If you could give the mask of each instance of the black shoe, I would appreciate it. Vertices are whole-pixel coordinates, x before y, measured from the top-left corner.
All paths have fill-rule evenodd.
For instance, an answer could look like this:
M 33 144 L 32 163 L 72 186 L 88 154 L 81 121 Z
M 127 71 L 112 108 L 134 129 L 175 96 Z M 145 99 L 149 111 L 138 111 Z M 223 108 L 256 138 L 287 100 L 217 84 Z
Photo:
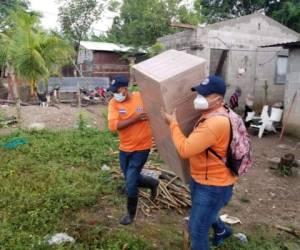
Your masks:
M 127 200 L 127 214 L 121 218 L 123 219 L 120 220 L 120 224 L 124 225 L 128 225 L 132 223 L 134 221 L 137 209 L 138 199 L 138 197 L 128 197 Z
M 120 224 L 124 225 L 128 225 L 132 223 L 134 219 L 129 216 L 131 215 L 127 214 L 121 218 L 120 223 Z
M 122 195 L 126 195 L 126 188 L 123 184 L 121 187 L 121 185 L 116 188 L 118 194 Z
M 224 229 L 224 231 L 220 233 L 215 233 L 213 243 L 213 245 L 218 247 L 218 246 L 222 245 L 225 239 L 230 237 L 232 234 L 232 229 L 230 227 L 226 226 Z
M 151 193 L 150 198 L 152 201 L 156 199 L 158 194 L 158 190 L 159 182 L 158 180 L 154 179 L 152 186 L 150 189 L 151 189 Z
M 154 201 L 157 196 L 158 192 L 158 188 L 159 182 L 158 180 L 149 176 L 143 175 L 142 174 L 142 178 L 140 180 L 139 186 L 145 188 L 149 188 L 151 191 L 150 199 Z

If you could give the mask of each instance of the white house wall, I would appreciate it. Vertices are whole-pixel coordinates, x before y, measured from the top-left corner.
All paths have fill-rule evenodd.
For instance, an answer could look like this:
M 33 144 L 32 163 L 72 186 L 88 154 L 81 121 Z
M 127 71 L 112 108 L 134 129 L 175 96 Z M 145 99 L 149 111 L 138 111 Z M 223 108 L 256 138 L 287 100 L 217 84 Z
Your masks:
M 189 49 L 191 46 L 191 44 L 196 43 L 196 33 L 193 31 L 195 30 L 187 30 L 185 31 L 176 33 L 176 34 L 169 35 L 158 39 L 158 41 L 165 45 L 166 49 L 174 49 L 182 51 L 183 50 Z
M 274 84 L 276 68 L 277 52 L 281 48 L 261 49 L 259 47 L 265 45 L 294 41 L 299 38 L 299 34 L 293 31 L 271 19 L 260 14 L 251 15 L 222 22 L 206 26 L 205 28 L 199 27 L 195 30 L 189 30 L 157 39 L 164 44 L 167 49 L 173 49 L 182 50 L 192 54 L 197 55 L 206 59 L 210 66 L 210 59 L 211 49 L 225 49 L 230 51 L 228 55 L 226 69 L 227 73 L 224 78 L 229 83 L 228 96 L 232 94 L 236 86 L 241 86 L 243 93 L 251 93 L 255 95 L 256 105 L 261 106 L 265 100 L 263 86 L 266 80 L 268 84 L 268 101 L 271 103 L 284 100 L 284 85 L 278 85 Z M 246 71 L 244 75 L 238 76 L 238 69 L 242 67 L 245 60 L 247 60 Z M 202 45 L 204 49 L 188 49 L 188 47 L 192 48 L 196 45 Z M 243 105 L 243 97 L 241 100 Z
M 217 23 L 210 25 L 208 25 L 208 29 L 217 31 L 221 31 L 223 36 L 230 38 L 232 34 L 234 39 L 232 45 L 236 44 L 236 42 L 240 41 L 244 41 L 245 44 L 251 45 L 251 44 L 259 46 L 273 44 L 280 41 L 281 43 L 298 40 L 299 34 L 291 30 L 272 19 L 259 13 L 257 13 L 250 15 L 241 17 L 222 22 Z
M 266 82 L 268 87 L 267 92 L 267 100 L 269 104 L 280 101 L 283 102 L 284 98 L 285 84 L 277 84 L 275 80 L 276 72 L 276 65 L 279 52 L 284 50 L 280 47 L 273 47 L 269 48 L 264 48 L 258 49 L 257 56 L 256 72 L 255 89 L 255 94 L 256 104 L 262 105 L 265 101 L 265 92 L 264 87 Z
M 256 53 L 251 51 L 235 51 L 233 50 L 229 52 L 228 63 L 228 68 L 226 80 L 229 85 L 226 98 L 228 102 L 231 95 L 232 95 L 236 87 L 239 86 L 242 91 L 242 98 L 240 98 L 240 106 L 243 106 L 244 102 L 243 103 L 244 97 L 248 93 L 253 93 L 254 88 Z M 245 69 L 245 73 L 242 75 L 238 75 L 238 70 L 242 68 Z
M 297 91 L 297 95 L 290 114 L 287 125 L 287 132 L 292 133 L 290 134 L 297 135 L 300 139 L 300 82 L 300 48 L 296 49 L 291 49 L 290 52 L 289 58 L 288 79 L 288 83 L 285 87 L 285 99 L 284 97 L 285 103 L 284 101 L 285 107 L 285 113 L 284 117 L 286 120 L 287 116 L 287 113 L 292 101 L 292 99 L 296 91 Z

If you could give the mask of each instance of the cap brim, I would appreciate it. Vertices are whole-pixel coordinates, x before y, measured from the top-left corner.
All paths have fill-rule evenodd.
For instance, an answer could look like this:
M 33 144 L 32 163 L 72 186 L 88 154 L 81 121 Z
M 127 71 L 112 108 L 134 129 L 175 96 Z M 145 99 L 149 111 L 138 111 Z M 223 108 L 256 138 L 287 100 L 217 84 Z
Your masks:
M 195 91 L 199 94 L 203 96 L 207 96 L 207 95 L 211 94 L 207 89 L 202 86 L 204 85 L 197 85 L 199 86 L 192 87 L 191 90 L 192 91 L 196 92 Z
M 107 91 L 113 92 L 113 93 L 117 92 L 117 87 L 112 85 L 109 87 L 108 87 Z

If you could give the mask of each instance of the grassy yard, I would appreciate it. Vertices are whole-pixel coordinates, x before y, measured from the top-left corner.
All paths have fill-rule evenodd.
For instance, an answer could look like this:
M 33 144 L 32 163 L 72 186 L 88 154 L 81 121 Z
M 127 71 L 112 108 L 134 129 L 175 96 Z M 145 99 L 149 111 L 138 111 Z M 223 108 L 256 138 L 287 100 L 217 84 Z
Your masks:
M 52 132 L 48 131 L 34 132 L 20 132 L 12 135 L 0 137 L 0 145 L 13 138 L 20 137 L 27 139 L 28 144 L 20 146 L 16 149 L 8 150 L 0 146 L 0 222 L 0 249 L 100 249 L 107 250 L 130 249 L 182 249 L 182 217 L 171 211 L 161 211 L 150 218 L 139 217 L 136 223 L 128 227 L 122 227 L 118 225 L 118 219 L 124 208 L 125 198 L 116 191 L 122 180 L 113 178 L 113 173 L 118 167 L 117 155 L 113 152 L 117 150 L 116 137 L 105 131 L 101 132 L 91 129 L 85 129 L 62 132 Z M 267 227 L 254 225 L 253 228 L 239 228 L 249 237 L 249 242 L 244 244 L 233 238 L 223 246 L 220 250 L 238 250 L 242 249 L 261 250 L 297 250 L 300 242 L 292 236 L 276 232 Z M 74 244 L 68 244 L 57 246 L 49 246 L 45 243 L 48 236 L 64 231 L 77 240 Z M 100 167 L 104 164 L 110 166 L 112 171 L 102 171 Z

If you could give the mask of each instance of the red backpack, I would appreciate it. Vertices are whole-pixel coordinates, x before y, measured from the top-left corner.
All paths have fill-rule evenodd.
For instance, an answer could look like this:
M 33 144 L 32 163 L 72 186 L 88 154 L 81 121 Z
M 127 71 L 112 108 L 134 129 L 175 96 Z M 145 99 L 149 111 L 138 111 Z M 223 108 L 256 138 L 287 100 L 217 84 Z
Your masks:
M 226 106 L 225 107 L 228 112 L 216 112 L 209 115 L 207 117 L 217 116 L 219 115 L 228 117 L 230 122 L 230 136 L 229 145 L 226 158 L 225 159 L 218 155 L 212 148 L 208 148 L 206 153 L 208 157 L 208 152 L 210 152 L 223 161 L 226 166 L 231 170 L 234 175 L 240 176 L 246 173 L 252 165 L 252 154 L 250 138 L 246 128 L 242 119 L 240 116 Z

